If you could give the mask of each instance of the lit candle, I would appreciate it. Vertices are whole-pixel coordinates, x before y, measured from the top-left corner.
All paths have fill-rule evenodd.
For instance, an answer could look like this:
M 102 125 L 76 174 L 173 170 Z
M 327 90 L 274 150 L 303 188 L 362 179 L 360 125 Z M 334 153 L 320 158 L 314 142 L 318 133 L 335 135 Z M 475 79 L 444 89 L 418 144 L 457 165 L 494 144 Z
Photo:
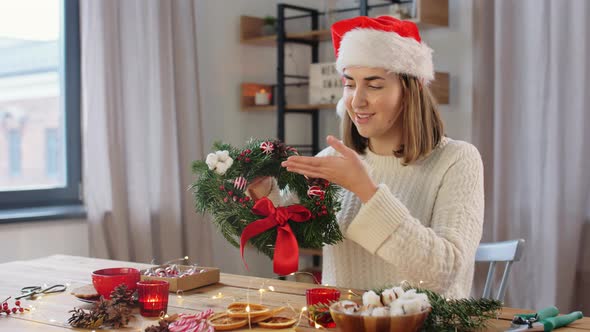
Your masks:
M 138 299 L 140 307 L 140 312 L 142 316 L 149 317 L 158 317 L 167 312 L 169 283 L 167 281 L 159 280 L 148 280 L 144 281 L 137 282 L 138 290 Z
M 255 97 L 255 104 L 258 105 L 268 105 L 270 102 L 270 94 L 264 89 L 259 90 L 261 91 L 256 92 Z
M 319 304 L 330 305 L 331 303 L 340 299 L 340 293 L 337 289 L 327 288 L 315 288 L 311 289 L 306 289 L 306 299 L 308 308 Z M 318 322 L 314 321 L 315 327 L 318 328 L 318 326 L 323 327 L 332 328 L 336 326 L 329 315 L 326 315 L 324 320 Z M 316 308 L 316 310 L 322 311 L 328 309 L 322 309 Z

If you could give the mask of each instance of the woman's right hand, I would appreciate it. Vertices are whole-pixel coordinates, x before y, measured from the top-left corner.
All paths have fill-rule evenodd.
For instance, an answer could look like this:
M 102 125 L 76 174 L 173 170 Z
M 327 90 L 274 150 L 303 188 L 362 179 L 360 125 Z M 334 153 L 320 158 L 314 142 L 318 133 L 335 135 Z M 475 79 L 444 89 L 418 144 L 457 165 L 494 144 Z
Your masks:
M 246 193 L 254 200 L 258 200 L 270 194 L 272 190 L 273 184 L 274 179 L 269 176 L 264 176 L 256 178 L 248 185 L 246 189 Z

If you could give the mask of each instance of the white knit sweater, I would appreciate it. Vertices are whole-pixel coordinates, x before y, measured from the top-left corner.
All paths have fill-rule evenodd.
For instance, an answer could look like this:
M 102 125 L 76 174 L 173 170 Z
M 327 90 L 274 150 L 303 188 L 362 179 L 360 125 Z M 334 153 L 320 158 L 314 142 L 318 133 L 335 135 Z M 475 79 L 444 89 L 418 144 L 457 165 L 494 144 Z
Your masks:
M 475 253 L 481 239 L 484 207 L 483 180 L 483 165 L 478 151 L 473 145 L 445 137 L 429 156 L 408 166 L 403 166 L 400 159 L 393 156 L 378 156 L 368 149 L 362 157 L 374 182 L 380 184 L 377 192 L 366 204 L 362 204 L 357 196 L 344 189 L 341 197 L 342 209 L 336 218 L 345 237 L 344 241 L 336 245 L 323 247 L 322 283 L 343 287 L 369 289 L 398 284 L 404 280 L 431 289 L 448 297 L 459 298 L 470 297 Z M 268 197 L 276 204 L 285 206 L 299 202 L 287 192 L 275 190 Z M 330 147 L 320 152 L 318 156 L 338 155 L 335 150 Z
M 377 193 L 364 205 L 351 191 L 343 190 L 341 198 L 342 209 L 337 216 L 338 223 L 345 237 L 344 242 L 323 248 L 322 283 L 349 288 L 371 289 L 398 284 L 405 280 L 417 285 L 436 291 L 448 297 L 457 298 L 469 297 L 472 284 L 475 253 L 481 239 L 484 208 L 483 167 L 480 155 L 476 148 L 469 143 L 453 140 L 445 137 L 428 157 L 404 167 L 399 159 L 393 156 L 379 156 L 368 150 L 362 157 L 374 182 L 380 184 Z M 285 206 L 299 202 L 286 191 L 274 190 L 269 197 L 276 204 Z M 330 147 L 320 152 L 318 156 L 338 155 L 335 150 Z
M 361 158 L 365 161 L 372 179 L 379 184 L 377 192 L 365 205 L 352 193 L 344 189 L 341 199 L 342 208 L 337 217 L 339 225 L 345 237 L 344 241 L 336 245 L 323 247 L 322 283 L 344 287 L 368 289 L 398 284 L 404 280 L 428 288 L 454 298 L 469 297 L 472 284 L 475 253 L 481 239 L 484 207 L 483 180 L 483 168 L 480 155 L 476 148 L 469 143 L 453 140 L 445 137 L 430 155 L 418 162 L 404 167 L 397 157 L 376 155 L 369 150 Z M 317 156 L 337 155 L 336 151 L 330 147 L 321 152 Z

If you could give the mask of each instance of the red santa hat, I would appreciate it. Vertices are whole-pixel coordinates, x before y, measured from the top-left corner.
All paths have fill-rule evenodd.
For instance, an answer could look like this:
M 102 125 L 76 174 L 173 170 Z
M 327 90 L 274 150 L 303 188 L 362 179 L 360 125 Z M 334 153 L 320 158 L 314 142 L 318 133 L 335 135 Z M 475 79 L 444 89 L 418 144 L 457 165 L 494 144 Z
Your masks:
M 336 57 L 336 68 L 342 74 L 345 68 L 358 66 L 363 67 L 383 68 L 394 73 L 407 74 L 421 80 L 423 84 L 427 84 L 434 79 L 434 72 L 432 58 L 432 50 L 422 41 L 416 23 L 401 20 L 388 16 L 382 16 L 375 18 L 360 16 L 354 18 L 342 20 L 333 24 L 331 28 L 333 45 Z M 345 111 L 342 99 L 338 104 L 338 113 Z

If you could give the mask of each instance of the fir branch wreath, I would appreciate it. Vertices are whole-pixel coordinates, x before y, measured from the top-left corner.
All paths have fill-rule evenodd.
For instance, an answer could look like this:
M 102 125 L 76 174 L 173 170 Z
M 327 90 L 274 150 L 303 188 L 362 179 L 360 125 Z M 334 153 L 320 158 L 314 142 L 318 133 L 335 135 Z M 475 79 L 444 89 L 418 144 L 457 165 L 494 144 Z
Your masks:
M 323 179 L 309 179 L 299 174 L 287 171 L 280 164 L 290 156 L 298 155 L 297 150 L 277 140 L 252 139 L 241 149 L 218 141 L 213 147 L 214 152 L 209 154 L 206 160 L 193 162 L 192 169 L 198 178 L 191 187 L 195 200 L 196 211 L 203 213 L 210 213 L 213 217 L 213 222 L 230 244 L 243 250 L 245 239 L 259 251 L 274 260 L 275 273 L 285 275 L 296 271 L 298 247 L 317 249 L 340 242 L 343 237 L 336 221 L 336 213 L 341 208 L 337 197 L 339 187 Z M 300 203 L 284 207 L 275 206 L 267 197 L 255 201 L 247 194 L 246 189 L 253 180 L 266 176 L 276 178 L 279 189 L 297 195 Z M 260 232 L 260 224 L 269 225 L 269 213 L 277 217 L 276 226 Z M 285 255 L 286 242 L 291 243 L 289 254 Z M 287 213 L 288 220 L 278 220 Z M 258 232 L 251 232 L 258 225 Z M 290 232 L 293 236 L 284 234 Z

